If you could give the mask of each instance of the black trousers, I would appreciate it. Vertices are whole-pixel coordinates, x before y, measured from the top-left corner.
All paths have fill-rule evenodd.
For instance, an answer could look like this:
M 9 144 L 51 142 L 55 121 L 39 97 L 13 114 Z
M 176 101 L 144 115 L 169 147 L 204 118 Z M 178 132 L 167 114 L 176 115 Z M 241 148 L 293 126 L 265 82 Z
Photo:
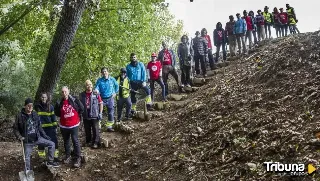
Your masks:
M 196 74 L 200 74 L 200 65 L 201 63 L 201 68 L 203 76 L 205 73 L 206 75 L 206 63 L 205 65 L 206 61 L 205 63 L 206 57 L 206 55 L 202 55 L 196 54 L 194 56 L 195 66 Z
M 81 152 L 79 138 L 78 132 L 79 126 L 72 128 L 60 128 L 61 133 L 63 138 L 64 143 L 65 153 L 67 157 L 71 156 L 70 141 L 70 136 L 74 147 L 74 152 L 76 157 L 79 158 L 81 157 Z
M 190 84 L 191 82 L 191 77 L 190 79 L 191 75 L 191 66 L 181 65 L 180 64 L 181 70 L 181 80 L 182 84 L 187 85 L 185 84 Z
M 96 119 L 85 119 L 83 120 L 85 132 L 86 142 L 87 143 L 99 144 L 100 139 L 99 128 L 99 121 L 96 117 Z

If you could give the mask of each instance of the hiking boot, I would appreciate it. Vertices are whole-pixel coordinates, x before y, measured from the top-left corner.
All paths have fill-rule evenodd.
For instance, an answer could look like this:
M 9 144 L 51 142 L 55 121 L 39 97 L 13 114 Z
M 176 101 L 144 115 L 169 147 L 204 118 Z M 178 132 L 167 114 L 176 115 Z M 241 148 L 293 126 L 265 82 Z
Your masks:
M 74 165 L 74 167 L 79 168 L 80 168 L 81 164 L 81 157 L 78 157 L 75 162 Z
M 186 87 L 191 87 L 191 85 L 189 84 L 187 84 Z
M 72 158 L 73 157 L 70 156 L 66 157 L 63 161 L 64 164 L 69 164 L 71 162 Z
M 94 149 L 97 149 L 98 147 L 98 145 L 96 143 L 92 145 L 93 150 Z
M 46 163 L 46 166 L 50 168 L 53 168 L 51 167 L 56 168 L 60 167 L 60 165 L 56 162 L 50 161 Z

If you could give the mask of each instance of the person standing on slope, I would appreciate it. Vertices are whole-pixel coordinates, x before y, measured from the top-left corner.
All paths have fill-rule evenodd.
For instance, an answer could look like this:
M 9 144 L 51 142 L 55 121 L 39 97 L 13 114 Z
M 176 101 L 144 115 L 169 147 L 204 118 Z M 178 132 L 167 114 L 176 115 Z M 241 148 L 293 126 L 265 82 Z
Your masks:
M 236 36 L 237 43 L 239 51 L 239 54 L 241 54 L 241 45 L 243 49 L 242 53 L 244 54 L 248 51 L 247 50 L 245 42 L 245 37 L 247 29 L 246 21 L 245 20 L 241 18 L 240 13 L 238 13 L 236 14 L 237 18 L 237 21 L 235 22 L 234 29 L 234 33 Z
M 265 6 L 264 11 L 262 15 L 264 16 L 265 22 L 264 26 L 265 30 L 265 33 L 266 39 L 271 38 L 271 27 L 273 24 L 273 19 L 272 14 L 268 12 L 269 8 L 270 7 Z
M 276 30 L 276 34 L 277 38 L 280 37 L 281 37 L 281 24 L 280 20 L 279 13 L 278 9 L 275 7 L 273 11 L 273 15 L 274 27 Z
M 70 136 L 73 144 L 73 149 L 75 154 L 76 160 L 74 164 L 74 167 L 79 168 L 81 165 L 81 149 L 79 139 L 79 134 L 80 116 L 83 112 L 84 111 L 84 107 L 82 103 L 76 98 L 70 95 L 69 92 L 69 87 L 65 86 L 61 88 L 61 93 L 62 97 L 59 102 L 55 105 L 55 115 L 59 117 L 60 117 L 60 122 L 59 124 L 61 133 L 64 143 L 65 153 L 65 157 L 62 161 L 66 164 L 68 164 L 72 161 L 70 145 Z
M 253 26 L 252 24 L 253 28 L 253 31 L 252 32 L 254 40 L 254 44 L 257 45 L 258 44 L 257 37 L 257 26 L 255 22 L 257 22 L 255 20 L 255 16 L 253 11 L 251 11 L 253 10 L 249 11 L 249 15 L 251 18 L 253 22 Z
M 168 48 L 167 43 L 163 41 L 162 44 L 163 49 L 159 52 L 158 59 L 161 62 L 162 66 L 162 75 L 165 86 L 166 97 L 169 93 L 169 89 L 168 82 L 169 74 L 171 74 L 175 80 L 178 87 L 179 92 L 183 91 L 182 90 L 181 84 L 180 81 L 179 76 L 176 69 L 176 56 L 173 50 L 169 49 Z
M 225 27 L 226 37 L 228 41 L 227 42 L 229 45 L 230 55 L 231 57 L 236 56 L 235 52 L 236 46 L 236 38 L 234 32 L 234 27 L 235 23 L 233 15 L 230 15 L 229 18 L 229 22 L 227 22 Z
M 102 118 L 103 108 L 103 101 L 100 95 L 98 94 L 94 94 L 93 89 L 93 85 L 91 81 L 90 80 L 86 80 L 85 85 L 85 91 L 81 93 L 80 94 L 79 98 L 81 102 L 84 106 L 84 110 L 82 115 L 85 132 L 86 146 L 89 146 L 93 148 L 93 149 L 97 149 L 100 144 L 99 123 L 99 122 Z
M 289 17 L 289 15 L 292 15 L 292 18 L 296 21 L 294 22 L 298 22 L 297 17 L 296 19 L 296 14 L 294 8 L 292 7 L 288 4 L 286 4 L 286 11 Z
M 105 67 L 104 66 L 101 70 L 102 77 L 101 77 L 97 80 L 95 88 L 95 92 L 100 93 L 100 95 L 103 101 L 103 105 L 107 108 L 108 118 L 108 120 L 106 124 L 107 130 L 109 132 L 114 132 L 113 125 L 114 127 L 114 99 L 119 90 L 119 85 L 115 79 L 114 77 L 110 76 L 107 68 Z
M 248 38 L 249 40 L 249 48 L 250 50 L 253 46 L 252 35 L 254 33 L 252 33 L 254 29 L 253 24 L 254 26 L 254 21 L 251 16 L 248 16 L 248 14 L 246 10 L 244 10 L 243 13 L 244 16 L 243 17 L 244 20 L 246 21 L 247 29 L 245 37 L 245 45 L 247 41 Z
M 126 105 L 125 119 L 123 120 L 130 120 L 131 118 L 130 116 L 132 105 L 130 94 L 131 92 L 130 81 L 127 76 L 127 73 L 126 68 L 121 68 L 120 70 L 120 74 L 116 79 L 119 85 L 119 91 L 117 97 L 117 120 L 118 122 L 122 120 L 122 114 L 123 106 Z
M 56 117 L 54 113 L 54 106 L 50 104 L 50 100 L 48 94 L 46 93 L 41 93 L 41 99 L 39 103 L 35 105 L 35 110 L 39 116 L 40 118 L 41 125 L 43 129 L 47 136 L 49 136 L 51 141 L 55 142 L 55 150 L 54 155 L 55 161 L 58 161 L 59 153 L 58 147 L 57 130 L 57 121 Z M 39 144 L 38 149 L 38 153 L 39 157 L 44 158 L 46 158 L 46 154 L 45 149 L 46 148 Z
M 163 102 L 167 102 L 165 89 L 166 89 L 165 85 L 162 79 L 162 67 L 161 62 L 157 60 L 157 56 L 156 53 L 152 53 L 151 58 L 152 59 L 147 65 L 147 74 L 148 82 L 150 82 L 151 96 L 152 101 L 154 101 L 154 91 L 155 87 L 154 85 L 156 81 L 160 86 L 162 90 L 161 92 Z
M 261 10 L 259 10 L 257 11 L 258 15 L 257 13 L 255 20 L 255 23 L 257 26 L 258 40 L 259 42 L 265 39 L 265 27 L 264 29 L 265 21 L 264 17 L 261 13 Z
M 194 56 L 195 66 L 196 76 L 199 76 L 200 74 L 200 63 L 201 65 L 202 74 L 205 78 L 207 76 L 206 71 L 206 63 L 205 65 L 206 56 L 208 52 L 208 47 L 206 39 L 202 36 L 200 36 L 200 32 L 198 31 L 195 33 L 196 37 L 192 40 L 193 44 Z M 202 35 L 204 35 L 202 31 Z
M 293 15 L 289 15 L 288 17 L 289 21 L 289 24 L 290 34 L 293 34 L 300 33 L 300 32 L 297 27 L 295 19 Z
M 134 92 L 140 90 L 138 89 L 143 89 L 145 92 L 147 96 L 145 100 L 147 105 L 147 110 L 152 110 L 152 101 L 150 93 L 150 90 L 146 83 L 147 79 L 146 70 L 145 65 L 141 62 L 139 62 L 135 53 L 131 53 L 130 56 L 130 63 L 126 66 L 126 70 L 128 78 L 130 81 L 130 87 L 135 91 L 131 91 L 132 111 L 131 109 L 132 114 L 136 114 L 136 105 L 137 101 L 136 96 L 136 92 Z
M 48 162 L 46 163 L 47 167 L 59 167 L 58 163 L 54 162 L 54 158 L 55 144 L 54 142 L 50 141 L 50 137 L 48 137 L 44 131 L 41 126 L 40 119 L 37 113 L 33 109 L 33 102 L 31 98 L 26 98 L 24 106 L 21 110 L 16 116 L 15 121 L 13 125 L 13 132 L 17 139 L 24 143 L 23 144 L 25 156 L 25 161 L 26 171 L 31 170 L 31 161 L 30 157 L 31 157 L 34 146 L 41 145 L 48 148 Z
M 221 21 L 220 23 L 219 21 L 216 25 L 216 29 L 215 29 L 213 34 L 214 36 L 214 44 L 216 47 L 216 62 L 218 62 L 220 51 L 221 45 L 222 47 L 223 55 L 223 59 L 225 62 L 226 58 L 226 49 L 225 51 L 226 43 L 226 38 L 225 31 L 222 27 Z
M 181 81 L 183 85 L 187 87 L 192 87 L 190 86 L 191 82 L 191 71 L 192 61 L 194 54 L 193 49 L 191 43 L 189 43 L 189 39 L 187 35 L 183 35 L 181 38 L 181 41 L 179 45 L 178 46 L 177 52 L 180 64 L 181 74 Z
M 208 51 L 207 58 L 208 56 L 209 63 L 211 70 L 214 70 L 215 68 L 215 63 L 216 63 L 218 62 L 214 62 L 213 54 L 212 49 L 212 45 L 210 36 L 207 33 L 207 32 L 206 28 L 204 28 L 202 29 L 203 33 L 203 37 L 207 40 L 208 44 Z
M 281 25 L 280 25 L 282 37 L 285 36 L 287 36 L 288 30 L 288 14 L 285 12 L 283 12 L 283 8 L 280 8 L 279 18 Z

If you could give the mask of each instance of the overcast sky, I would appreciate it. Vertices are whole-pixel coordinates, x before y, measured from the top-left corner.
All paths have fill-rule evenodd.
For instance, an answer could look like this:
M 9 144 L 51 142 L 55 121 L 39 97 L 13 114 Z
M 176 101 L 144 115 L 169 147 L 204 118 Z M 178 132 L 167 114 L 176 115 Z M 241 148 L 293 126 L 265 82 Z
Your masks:
M 320 29 L 319 11 L 320 5 L 320 0 L 270 0 L 266 1 L 254 0 L 195 0 L 191 4 L 190 0 L 166 0 L 169 4 L 169 8 L 171 12 L 175 15 L 177 19 L 180 19 L 184 21 L 184 27 L 185 31 L 189 33 L 190 36 L 194 37 L 195 31 L 199 31 L 203 28 L 206 28 L 211 36 L 214 29 L 216 25 L 216 23 L 220 21 L 225 28 L 225 24 L 228 20 L 229 15 L 234 15 L 234 18 L 236 13 L 240 13 L 242 15 L 243 9 L 248 11 L 252 10 L 256 13 L 259 8 L 263 11 L 264 6 L 269 6 L 269 12 L 272 12 L 274 7 L 286 9 L 285 4 L 289 3 L 295 9 L 297 17 L 299 21 L 297 25 L 301 32 L 307 32 L 316 31 Z M 273 37 L 275 37 L 275 32 L 273 32 Z

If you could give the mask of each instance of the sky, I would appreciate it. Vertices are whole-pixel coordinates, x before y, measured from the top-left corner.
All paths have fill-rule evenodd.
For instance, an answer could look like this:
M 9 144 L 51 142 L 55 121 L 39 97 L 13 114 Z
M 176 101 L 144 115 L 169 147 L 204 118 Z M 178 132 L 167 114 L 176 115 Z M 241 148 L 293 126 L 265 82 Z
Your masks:
M 266 5 L 269 6 L 269 12 L 272 12 L 274 7 L 286 9 L 285 4 L 290 4 L 295 10 L 297 16 L 298 22 L 297 26 L 301 32 L 311 32 L 315 31 L 320 30 L 319 12 L 320 4 L 320 0 L 270 0 L 266 1 L 254 0 L 194 0 L 194 2 L 190 2 L 190 0 L 166 0 L 167 3 L 169 3 L 169 9 L 174 16 L 178 19 L 183 20 L 184 24 L 184 29 L 189 35 L 193 37 L 195 32 L 199 31 L 203 28 L 207 29 L 210 36 L 214 33 L 212 33 L 216 26 L 217 22 L 221 22 L 225 28 L 225 24 L 228 20 L 229 15 L 232 15 L 236 18 L 235 14 L 238 13 L 243 14 L 243 9 L 248 11 L 252 10 L 256 13 L 259 9 L 263 10 Z M 271 36 L 276 37 L 274 30 Z

